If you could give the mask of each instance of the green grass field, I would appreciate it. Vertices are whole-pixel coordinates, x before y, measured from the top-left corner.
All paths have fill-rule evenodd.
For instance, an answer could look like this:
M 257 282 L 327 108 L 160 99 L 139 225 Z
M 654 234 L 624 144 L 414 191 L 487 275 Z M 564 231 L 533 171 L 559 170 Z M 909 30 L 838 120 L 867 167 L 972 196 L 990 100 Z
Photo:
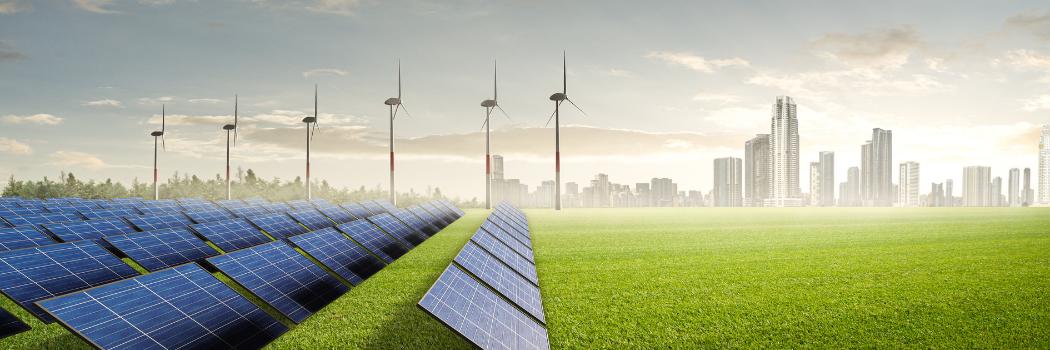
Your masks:
M 808 208 L 786 209 L 639 208 L 635 209 L 528 209 L 551 344 L 554 349 L 691 348 L 850 348 L 1050 348 L 1050 210 L 1037 208 Z M 487 210 L 467 210 L 469 214 L 273 343 L 269 349 L 467 349 L 468 344 L 414 306 L 486 217 Z M 0 297 L 0 305 L 32 324 L 34 330 L 0 341 L 0 349 L 75 349 L 88 347 L 57 325 L 44 326 L 9 301 Z

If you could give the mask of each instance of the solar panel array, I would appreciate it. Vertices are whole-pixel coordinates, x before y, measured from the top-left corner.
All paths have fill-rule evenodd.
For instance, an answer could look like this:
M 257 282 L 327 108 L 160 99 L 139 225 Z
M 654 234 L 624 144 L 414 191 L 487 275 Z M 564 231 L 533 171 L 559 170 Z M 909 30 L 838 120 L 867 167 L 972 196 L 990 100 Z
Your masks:
M 199 239 L 184 227 L 174 227 L 165 229 L 103 238 L 145 269 L 153 272 L 180 265 L 193 262 L 202 262 L 207 258 L 219 255 L 220 253 Z
M 5 228 L 0 229 L 0 251 L 5 251 L 54 244 L 55 242 L 46 235 L 32 226 L 27 227 Z
M 309 232 L 309 230 L 298 223 L 284 213 L 276 213 L 274 214 L 261 215 L 247 218 L 250 222 L 261 229 L 275 239 L 279 239 L 283 240 L 293 236 Z
M 312 231 L 332 227 L 336 224 L 327 218 L 326 216 L 316 209 L 302 209 L 298 210 L 290 211 L 286 213 L 304 226 Z
M 418 234 L 412 229 L 389 214 L 379 214 L 366 219 L 373 223 L 411 249 L 424 242 L 426 238 Z
M 182 212 L 193 221 L 198 224 L 203 223 L 235 219 L 236 217 L 228 211 L 224 209 L 207 209 L 203 210 L 195 210 Z
M 190 228 L 199 235 L 226 252 L 231 252 L 270 242 L 273 240 L 263 234 L 245 219 L 235 219 L 222 221 L 191 225 Z
M 333 271 L 345 280 L 356 286 L 386 266 L 384 263 L 335 230 L 330 228 L 320 230 L 290 238 L 291 242 L 329 269 Z
M 483 225 L 419 302 L 417 306 L 475 346 L 484 349 L 549 349 L 549 342 L 542 302 L 531 249 L 519 252 L 490 233 Z M 502 220 L 497 217 L 509 212 L 514 216 L 525 214 L 505 201 L 496 208 L 486 222 L 491 230 L 503 231 L 491 219 Z M 505 237 L 520 245 L 525 246 L 515 238 Z M 511 235 L 505 231 L 500 235 Z
M 364 219 L 375 214 L 370 211 L 358 202 L 351 202 L 349 203 L 344 203 L 339 206 L 354 215 L 358 219 Z
M 110 250 L 113 246 L 103 240 L 104 237 L 122 235 L 137 232 L 133 228 L 129 226 L 122 220 L 115 218 L 72 222 L 68 223 L 50 224 L 42 225 L 49 231 L 63 242 L 70 242 L 88 239 L 94 240 L 102 246 Z
M 1 339 L 20 333 L 30 330 L 30 326 L 16 317 L 6 310 L 0 307 L 0 339 Z

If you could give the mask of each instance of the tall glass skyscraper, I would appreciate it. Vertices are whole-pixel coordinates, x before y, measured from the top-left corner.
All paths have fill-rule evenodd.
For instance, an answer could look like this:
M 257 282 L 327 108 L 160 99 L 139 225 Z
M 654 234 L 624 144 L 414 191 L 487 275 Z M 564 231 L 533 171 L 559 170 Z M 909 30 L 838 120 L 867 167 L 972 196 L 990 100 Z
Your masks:
M 1038 185 L 1038 204 L 1050 204 L 1050 124 L 1044 126 L 1040 137 L 1039 150 L 1039 162 Z
M 770 198 L 767 202 L 768 206 L 803 206 L 801 191 L 799 184 L 799 144 L 798 125 L 796 105 L 790 96 L 777 96 L 772 107 L 771 132 L 769 141 L 770 149 Z

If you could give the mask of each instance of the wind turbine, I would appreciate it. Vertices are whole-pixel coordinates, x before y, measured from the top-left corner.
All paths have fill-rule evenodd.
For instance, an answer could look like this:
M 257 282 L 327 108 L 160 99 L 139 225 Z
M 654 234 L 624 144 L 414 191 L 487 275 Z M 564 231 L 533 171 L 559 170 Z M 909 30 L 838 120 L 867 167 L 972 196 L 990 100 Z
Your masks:
M 387 99 L 384 103 L 390 107 L 390 200 L 391 204 L 396 205 L 395 177 L 394 144 L 394 122 L 398 108 L 404 109 L 409 116 L 411 117 L 406 107 L 404 107 L 401 97 L 401 80 L 400 59 L 398 65 L 398 97 Z
M 492 111 L 496 108 L 499 108 L 510 120 L 510 117 L 506 113 L 498 104 L 497 74 L 495 60 L 494 62 L 494 98 L 490 100 L 486 100 L 481 103 L 481 106 L 486 107 L 486 118 L 483 126 L 486 132 L 486 196 L 485 201 L 486 205 L 486 209 L 491 209 L 491 165 L 490 142 L 490 125 L 489 118 Z
M 306 117 L 301 121 L 306 124 L 307 137 L 306 158 L 306 199 L 311 199 L 310 165 L 310 153 L 313 136 L 314 131 L 320 130 L 317 124 L 317 86 L 315 83 L 315 115 L 312 117 Z
M 166 152 L 166 143 L 164 142 L 165 126 L 165 107 L 166 106 L 162 105 L 162 130 L 152 132 L 151 134 L 155 139 L 154 166 L 154 194 L 155 192 L 154 200 L 159 200 L 158 174 L 157 163 L 157 138 L 160 137 L 162 147 L 163 147 Z
M 549 99 L 555 102 L 555 110 L 551 117 L 555 121 L 556 129 L 556 187 L 555 210 L 561 210 L 560 154 L 560 128 L 559 121 L 560 113 L 559 108 L 563 101 L 567 101 L 583 113 L 587 115 L 567 97 L 567 74 L 565 53 L 563 50 L 563 92 L 552 94 Z M 549 118 L 548 123 L 549 125 L 550 120 Z
M 230 166 L 230 131 L 233 131 L 234 139 L 234 147 L 236 143 L 238 126 L 237 117 L 237 95 L 235 95 L 235 123 L 223 126 L 223 129 L 227 131 L 227 145 L 226 162 L 227 172 L 226 176 L 227 192 L 227 200 L 232 199 L 231 193 Z

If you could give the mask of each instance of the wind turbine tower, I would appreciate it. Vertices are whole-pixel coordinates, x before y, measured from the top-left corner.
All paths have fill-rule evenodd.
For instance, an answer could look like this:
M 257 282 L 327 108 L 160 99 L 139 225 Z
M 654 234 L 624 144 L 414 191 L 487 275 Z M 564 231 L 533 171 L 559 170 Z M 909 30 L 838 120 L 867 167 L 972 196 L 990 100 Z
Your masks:
M 396 205 L 395 177 L 394 138 L 394 122 L 398 109 L 404 109 L 409 116 L 411 117 L 405 106 L 403 105 L 401 89 L 401 80 L 400 59 L 398 62 L 398 97 L 387 99 L 384 103 L 389 106 L 390 112 L 390 200 L 391 204 Z
M 166 152 L 166 145 L 164 140 L 165 128 L 165 107 L 166 106 L 162 105 L 162 130 L 152 132 L 151 134 L 155 139 L 154 162 L 154 200 L 158 200 L 159 198 L 158 176 L 157 159 L 158 154 L 157 149 L 157 140 L 159 136 L 161 144 Z
M 232 199 L 231 187 L 230 170 L 230 132 L 232 129 L 233 135 L 233 143 L 235 147 L 237 137 L 238 121 L 237 114 L 238 108 L 237 99 L 237 95 L 235 95 L 235 124 L 228 124 L 223 126 L 223 129 L 227 131 L 227 141 L 226 164 L 227 169 L 226 170 L 227 200 Z
M 491 186 L 492 182 L 491 173 L 490 134 L 490 124 L 489 120 L 491 112 L 495 109 L 498 108 L 510 119 L 509 115 L 498 105 L 498 97 L 496 64 L 494 61 L 494 98 L 490 100 L 486 100 L 481 103 L 481 106 L 486 107 L 486 117 L 485 122 L 483 125 L 486 132 L 486 198 L 485 196 L 486 209 L 491 209 Z
M 559 123 L 560 113 L 560 105 L 563 101 L 567 101 L 583 113 L 587 115 L 567 97 L 567 74 L 565 52 L 563 52 L 563 91 L 558 93 L 552 94 L 549 99 L 555 102 L 555 110 L 551 117 L 555 120 L 556 138 L 556 177 L 555 210 L 561 210 L 561 193 L 560 170 L 560 127 Z M 548 125 L 550 121 L 548 120 Z
M 306 124 L 306 141 L 307 139 L 306 148 L 306 199 L 311 199 L 311 186 L 310 177 L 311 173 L 310 168 L 310 155 L 311 145 L 314 134 L 319 128 L 317 124 L 317 115 L 318 111 L 317 106 L 317 85 L 315 85 L 315 115 L 312 117 L 306 117 L 302 119 L 302 122 Z

